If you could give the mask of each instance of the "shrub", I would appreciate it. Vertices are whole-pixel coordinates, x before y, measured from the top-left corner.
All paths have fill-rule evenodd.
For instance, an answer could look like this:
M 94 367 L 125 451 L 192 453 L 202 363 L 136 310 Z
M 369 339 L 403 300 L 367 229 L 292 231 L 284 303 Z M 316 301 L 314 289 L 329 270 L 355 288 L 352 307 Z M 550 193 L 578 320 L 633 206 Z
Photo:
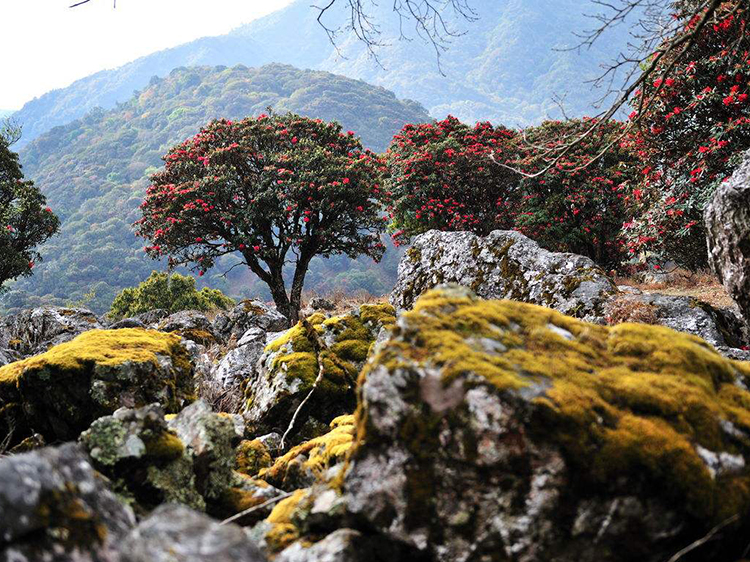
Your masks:
M 172 313 L 184 310 L 196 310 L 206 312 L 219 309 L 226 310 L 234 306 L 234 301 L 217 289 L 203 288 L 197 291 L 194 278 L 176 273 L 170 276 L 166 273 L 154 271 L 147 280 L 136 287 L 123 289 L 114 300 L 109 315 L 114 318 L 132 317 L 142 313 L 157 309 L 163 309 Z

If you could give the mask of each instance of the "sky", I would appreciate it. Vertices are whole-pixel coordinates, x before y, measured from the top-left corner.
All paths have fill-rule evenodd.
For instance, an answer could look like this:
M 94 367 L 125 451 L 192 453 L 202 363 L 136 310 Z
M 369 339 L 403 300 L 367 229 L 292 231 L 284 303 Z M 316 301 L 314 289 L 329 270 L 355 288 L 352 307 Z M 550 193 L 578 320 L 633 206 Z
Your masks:
M 0 110 L 19 110 L 24 103 L 53 89 L 64 87 L 77 80 L 100 70 L 116 67 L 147 54 L 201 37 L 226 33 L 236 27 L 287 5 L 291 0 L 118 0 L 114 9 L 112 0 L 95 0 L 73 9 L 68 7 L 75 0 L 0 0 L 0 74 L 3 78 L 0 88 Z

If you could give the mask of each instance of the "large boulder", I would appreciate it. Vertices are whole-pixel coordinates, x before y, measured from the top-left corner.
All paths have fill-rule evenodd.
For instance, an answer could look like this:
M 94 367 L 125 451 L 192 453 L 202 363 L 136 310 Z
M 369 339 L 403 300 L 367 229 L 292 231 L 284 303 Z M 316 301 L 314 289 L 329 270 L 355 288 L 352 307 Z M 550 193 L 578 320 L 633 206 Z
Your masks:
M 4 318 L 0 323 L 0 349 L 12 349 L 24 356 L 29 356 L 45 352 L 51 347 L 71 340 L 81 333 L 94 329 L 102 329 L 103 327 L 98 317 L 90 311 L 82 309 L 70 308 L 42 307 L 23 311 L 17 314 Z
M 451 232 L 431 231 L 417 237 L 399 264 L 397 283 L 391 295 L 391 303 L 399 310 L 410 309 L 422 293 L 440 284 L 453 283 L 470 288 L 483 298 L 492 299 L 506 298 L 549 307 L 569 315 L 592 321 L 600 321 L 604 316 L 603 305 L 618 289 L 602 270 L 591 259 L 574 254 L 549 252 L 522 234 L 512 231 L 494 231 L 484 238 L 468 232 Z
M 242 337 L 235 348 L 230 350 L 221 360 L 212 372 L 211 378 L 224 388 L 235 386 L 252 376 L 255 372 L 258 361 L 262 355 L 268 342 L 267 332 L 260 328 L 250 328 Z
M 331 420 L 340 415 L 352 413 L 356 405 L 355 387 L 359 371 L 378 335 L 383 329 L 393 325 L 395 318 L 394 308 L 387 304 L 363 306 L 349 314 L 330 318 L 317 314 L 300 323 L 269 344 L 258 362 L 258 367 L 244 383 L 246 401 L 242 413 L 252 433 L 259 434 L 274 431 L 284 435 L 292 422 L 295 413 L 309 395 L 290 433 L 286 444 L 299 442 L 325 433 Z
M 167 332 L 173 332 L 181 336 L 186 339 L 201 345 L 208 346 L 215 344 L 218 340 L 217 336 L 214 332 L 212 324 L 204 314 L 198 311 L 187 310 L 174 313 L 160 321 L 158 325 L 159 330 Z
M 384 541 L 407 545 L 429 560 L 457 562 L 480 560 L 584 562 L 633 561 L 662 562 L 721 525 L 722 540 L 705 542 L 696 553 L 705 561 L 738 560 L 746 546 L 750 504 L 750 364 L 727 360 L 701 339 L 659 326 L 625 324 L 609 327 L 585 323 L 546 308 L 510 301 L 482 301 L 464 288 L 444 288 L 423 295 L 412 312 L 403 313 L 393 336 L 383 344 L 365 368 L 357 417 L 357 443 L 349 458 L 349 469 L 339 486 L 345 495 L 351 521 L 382 536 Z
M 0 559 L 9 562 L 65 561 L 102 562 L 117 560 L 116 549 L 119 543 L 135 524 L 134 514 L 108 489 L 106 481 L 92 468 L 83 452 L 73 443 L 56 448 L 47 448 L 33 452 L 0 458 Z
M 741 311 L 745 322 L 750 323 L 750 151 L 745 156 L 743 162 L 729 180 L 720 184 L 705 211 L 705 219 L 710 266 Z
M 223 525 L 207 516 L 180 505 L 165 505 L 156 510 L 136 527 L 120 546 L 121 562 L 264 562 L 266 559 L 239 526 L 231 524 Z
M 50 442 L 57 440 L 74 440 L 97 418 L 112 413 L 120 407 L 139 407 L 156 402 L 161 404 L 167 412 L 176 412 L 195 398 L 192 366 L 178 335 L 138 329 L 88 331 L 69 342 L 58 345 L 47 352 L 0 368 L 0 435 L 12 434 L 12 444 L 36 432 Z
M 233 337 L 238 341 L 250 328 L 258 328 L 265 332 L 279 332 L 287 330 L 289 322 L 284 316 L 274 308 L 270 307 L 259 301 L 251 300 L 245 300 L 236 305 L 232 310 L 226 313 L 219 314 L 214 321 L 213 325 L 216 332 L 227 341 Z

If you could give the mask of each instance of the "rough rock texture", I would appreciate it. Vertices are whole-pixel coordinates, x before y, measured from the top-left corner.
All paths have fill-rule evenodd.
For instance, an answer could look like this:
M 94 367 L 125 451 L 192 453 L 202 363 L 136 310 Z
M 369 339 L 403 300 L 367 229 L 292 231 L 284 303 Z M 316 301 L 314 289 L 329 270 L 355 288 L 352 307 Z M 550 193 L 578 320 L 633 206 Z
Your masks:
M 705 215 L 709 260 L 711 266 L 729 294 L 739 307 L 746 323 L 750 323 L 750 151 L 745 156 L 744 161 L 729 180 L 719 186 L 706 209 Z
M 691 297 L 673 296 L 654 294 L 628 294 L 619 296 L 616 300 L 620 303 L 624 302 L 639 303 L 652 307 L 656 323 L 678 331 L 698 336 L 717 347 L 725 348 L 740 348 L 747 343 L 742 333 L 742 327 L 738 318 L 730 310 L 721 310 Z
M 8 562 L 81 561 L 103 562 L 117 559 L 114 551 L 119 542 L 130 530 L 135 523 L 134 514 L 107 489 L 106 481 L 93 470 L 85 455 L 76 445 L 68 444 L 57 448 L 48 448 L 35 452 L 0 458 L 0 559 Z
M 228 341 L 233 335 L 238 341 L 250 328 L 258 328 L 266 332 L 280 332 L 288 329 L 288 320 L 274 308 L 269 307 L 259 301 L 246 300 L 241 302 L 227 313 L 218 315 L 213 324 L 215 330 L 222 338 Z
M 284 550 L 275 558 L 275 562 L 392 562 L 400 559 L 389 556 L 392 552 L 372 538 L 352 529 L 338 529 L 320 541 L 311 545 L 300 542 L 296 542 Z M 408 557 L 403 560 L 414 560 Z
M 11 445 L 33 433 L 40 433 L 49 443 L 58 440 L 74 440 L 97 418 L 112 413 L 120 407 L 140 407 L 157 401 L 169 412 L 175 412 L 194 398 L 193 370 L 188 356 L 177 335 L 137 329 L 95 330 L 86 332 L 69 342 L 56 346 L 46 353 L 0 367 L 0 435 L 12 434 Z
M 573 254 L 549 252 L 522 234 L 511 231 L 495 231 L 484 237 L 465 232 L 449 232 L 431 231 L 417 237 L 399 265 L 397 283 L 391 295 L 391 303 L 399 310 L 410 309 L 420 295 L 429 289 L 444 283 L 454 283 L 470 288 L 483 298 L 493 299 L 506 298 L 546 306 L 572 316 L 592 321 L 600 321 L 604 315 L 602 308 L 605 301 L 618 290 L 601 269 L 589 258 Z
M 121 562 L 264 562 L 266 559 L 248 538 L 239 526 L 231 524 L 223 525 L 205 515 L 177 505 L 165 505 L 155 511 L 135 528 L 122 544 L 121 551 Z
M 44 352 L 51 347 L 71 340 L 78 335 L 86 331 L 103 327 L 96 315 L 88 310 L 69 308 L 44 307 L 24 311 L 5 318 L 0 323 L 0 349 L 11 349 L 18 352 L 25 357 Z
M 225 387 L 234 386 L 254 375 L 258 361 L 262 355 L 267 343 L 267 334 L 262 328 L 250 328 L 242 337 L 238 343 L 237 347 L 228 352 L 221 360 L 218 365 L 213 371 L 212 378 Z
M 321 372 L 322 377 L 311 397 L 301 412 L 287 442 L 296 443 L 325 433 L 331 420 L 337 416 L 353 412 L 356 405 L 355 389 L 357 376 L 381 328 L 393 325 L 395 318 L 393 306 L 383 305 L 364 305 L 347 315 L 328 318 L 321 314 L 317 314 L 302 322 L 268 345 L 259 361 L 257 371 L 244 382 L 246 403 L 242 412 L 251 431 L 257 434 L 276 431 L 283 435 L 287 429 L 297 408 L 308 395 Z
M 203 313 L 196 311 L 180 311 L 169 316 L 160 321 L 158 327 L 160 331 L 177 333 L 184 338 L 206 346 L 214 344 L 218 341 L 217 336 L 214 332 L 212 324 Z
M 138 409 L 119 409 L 111 416 L 102 417 L 95 421 L 88 430 L 81 434 L 80 442 L 91 458 L 95 467 L 112 481 L 114 490 L 133 504 L 139 513 L 145 513 L 163 503 L 176 502 L 201 510 L 205 510 L 205 501 L 197 491 L 192 459 L 178 436 L 168 428 L 162 408 L 155 404 Z
M 365 367 L 357 420 L 359 439 L 342 486 L 351 517 L 388 540 L 411 546 L 430 560 L 455 562 L 481 560 L 582 562 L 627 561 L 662 562 L 735 514 L 745 515 L 750 505 L 750 391 L 750 365 L 725 359 L 699 338 L 658 326 L 623 324 L 611 328 L 584 323 L 545 308 L 509 301 L 480 301 L 463 288 L 448 288 L 423 295 L 413 311 L 400 316 L 397 331 Z M 701 546 L 700 560 L 735 560 L 746 547 L 747 521 L 742 519 L 722 530 L 722 539 Z

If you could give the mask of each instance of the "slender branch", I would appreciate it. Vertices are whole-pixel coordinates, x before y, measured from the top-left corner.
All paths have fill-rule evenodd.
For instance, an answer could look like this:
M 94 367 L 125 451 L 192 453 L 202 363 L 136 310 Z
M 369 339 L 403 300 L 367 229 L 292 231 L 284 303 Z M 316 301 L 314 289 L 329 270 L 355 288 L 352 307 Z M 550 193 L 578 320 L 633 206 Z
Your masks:
M 219 524 L 225 525 L 230 523 L 247 515 L 268 506 L 283 500 L 293 495 L 295 491 L 291 492 L 287 492 L 285 493 L 270 499 L 263 503 L 256 506 L 251 507 L 228 518 L 224 520 Z

